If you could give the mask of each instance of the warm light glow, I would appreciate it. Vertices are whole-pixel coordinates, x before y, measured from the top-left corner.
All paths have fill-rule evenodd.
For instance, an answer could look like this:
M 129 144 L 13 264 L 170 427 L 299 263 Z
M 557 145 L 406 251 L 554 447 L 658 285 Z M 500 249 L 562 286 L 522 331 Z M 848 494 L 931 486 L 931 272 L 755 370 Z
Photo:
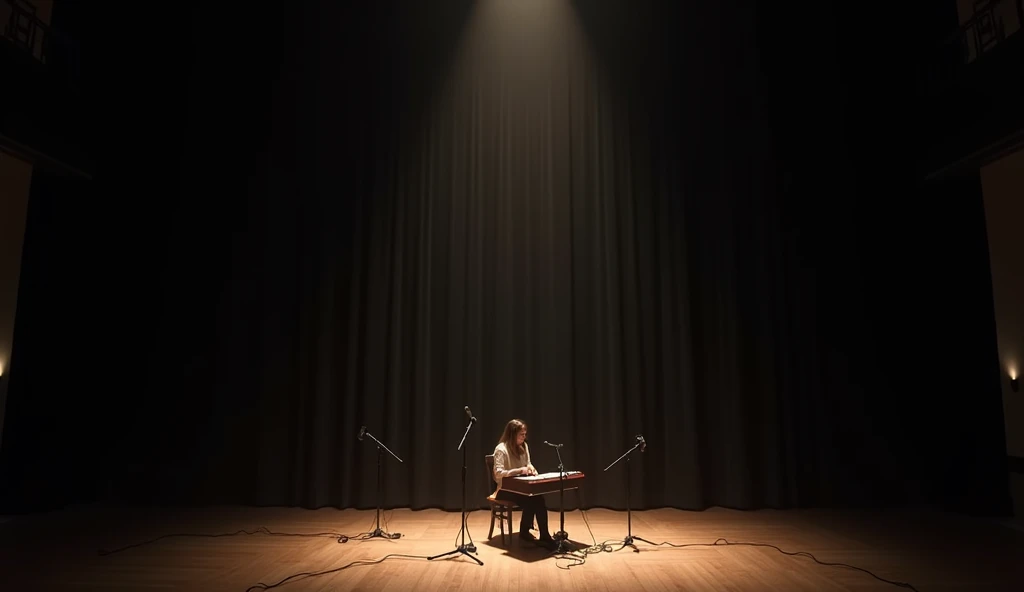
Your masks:
M 4 368 L 3 362 L 4 361 L 0 360 L 0 376 L 3 376 Z
M 1016 366 L 1014 365 L 1010 365 L 1008 369 L 1011 380 L 1016 380 L 1018 377 L 1018 371 Z

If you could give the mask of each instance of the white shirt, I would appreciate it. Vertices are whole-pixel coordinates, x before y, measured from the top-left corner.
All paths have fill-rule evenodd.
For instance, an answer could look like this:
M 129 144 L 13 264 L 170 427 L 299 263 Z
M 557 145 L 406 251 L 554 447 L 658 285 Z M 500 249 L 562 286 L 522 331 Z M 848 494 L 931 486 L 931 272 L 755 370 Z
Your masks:
M 524 441 L 525 455 L 521 457 L 510 455 L 504 443 L 498 443 L 493 452 L 494 461 L 493 466 L 493 475 L 494 479 L 497 484 L 497 489 L 500 490 L 502 485 L 502 478 L 512 476 L 513 470 L 525 467 L 530 466 L 530 453 L 528 445 Z

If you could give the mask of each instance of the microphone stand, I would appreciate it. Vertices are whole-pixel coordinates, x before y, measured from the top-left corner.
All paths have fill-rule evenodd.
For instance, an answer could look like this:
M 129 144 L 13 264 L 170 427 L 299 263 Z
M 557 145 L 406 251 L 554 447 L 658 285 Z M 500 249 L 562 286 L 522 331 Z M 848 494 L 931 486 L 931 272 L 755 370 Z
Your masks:
M 636 537 L 632 536 L 631 529 L 630 489 L 630 454 L 642 445 L 646 445 L 644 441 L 638 438 L 638 442 L 604 470 L 605 473 L 621 460 L 625 459 L 626 471 L 626 480 L 627 490 L 626 497 L 628 530 L 627 535 L 623 541 L 623 546 L 630 546 L 639 553 L 639 549 L 634 545 L 634 540 L 642 541 L 654 545 L 654 543 L 640 537 Z
M 377 446 L 377 498 L 376 521 L 376 528 L 364 539 L 376 538 L 397 539 L 401 537 L 401 533 L 390 534 L 380 528 L 380 515 L 382 511 L 382 489 L 381 462 L 382 450 L 385 450 L 399 462 L 405 464 L 402 460 L 369 432 L 365 432 L 364 435 L 369 437 Z
M 564 465 L 560 455 L 561 444 L 554 446 L 559 462 L 558 467 L 559 471 L 560 491 L 560 529 L 551 537 L 558 542 L 554 554 L 564 553 L 568 553 L 574 550 L 568 542 L 568 535 L 564 528 L 564 488 L 565 476 Z
M 459 553 L 465 555 L 476 562 L 483 567 L 483 562 L 478 558 L 470 554 L 478 552 L 476 546 L 470 541 L 468 546 L 465 541 L 467 529 L 466 492 L 466 482 L 467 466 L 465 440 L 477 418 L 471 416 L 470 421 L 463 436 L 458 448 L 463 451 L 463 464 L 461 472 L 462 480 L 462 516 L 460 533 L 461 539 L 461 543 L 454 550 L 428 557 L 428 561 Z

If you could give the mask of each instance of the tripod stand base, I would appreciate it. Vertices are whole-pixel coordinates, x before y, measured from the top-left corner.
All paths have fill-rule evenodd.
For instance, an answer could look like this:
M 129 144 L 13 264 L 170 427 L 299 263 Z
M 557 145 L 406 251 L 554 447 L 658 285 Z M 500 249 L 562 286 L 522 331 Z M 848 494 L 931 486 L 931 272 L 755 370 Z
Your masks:
M 379 528 L 378 528 L 373 531 L 364 537 L 364 539 L 377 538 L 392 539 L 398 539 L 401 537 L 401 533 L 388 533 Z
M 456 554 L 461 554 L 465 555 L 476 562 L 481 566 L 484 566 L 483 562 L 472 554 L 476 552 L 476 547 L 472 544 L 468 545 L 462 545 L 451 551 L 426 558 L 432 560 Z
M 577 549 L 575 545 L 569 541 L 568 533 L 564 531 L 559 531 L 552 534 L 552 538 L 555 543 L 555 547 L 552 551 L 552 554 L 562 554 L 575 552 Z
M 636 537 L 631 535 L 627 535 L 623 540 L 623 547 L 628 546 L 632 547 L 635 552 L 639 552 L 639 548 L 636 548 L 635 541 L 640 541 L 654 546 L 658 546 L 656 544 L 649 541 L 640 537 Z

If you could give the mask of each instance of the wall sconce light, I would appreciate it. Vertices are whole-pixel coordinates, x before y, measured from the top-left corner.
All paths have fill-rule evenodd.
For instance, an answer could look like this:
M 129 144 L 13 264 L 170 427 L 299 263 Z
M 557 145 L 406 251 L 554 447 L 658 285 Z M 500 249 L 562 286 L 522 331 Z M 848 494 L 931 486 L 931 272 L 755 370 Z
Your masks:
M 1009 370 L 1010 384 L 1012 392 L 1019 392 L 1020 384 L 1020 376 L 1018 375 L 1017 368 L 1011 366 Z

